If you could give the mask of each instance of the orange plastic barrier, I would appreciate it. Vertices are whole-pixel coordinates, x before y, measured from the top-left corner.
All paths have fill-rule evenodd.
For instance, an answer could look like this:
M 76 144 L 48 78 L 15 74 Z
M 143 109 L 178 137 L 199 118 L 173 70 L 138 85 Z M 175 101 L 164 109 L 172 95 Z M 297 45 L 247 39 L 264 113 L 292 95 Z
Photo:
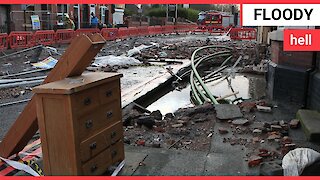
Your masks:
M 0 51 L 7 49 L 8 39 L 8 35 L 5 33 L 0 33 Z
M 74 36 L 75 31 L 71 29 L 60 29 L 56 31 L 55 35 L 55 39 L 56 43 L 61 44 L 65 44 L 70 43 L 72 39 Z
M 145 36 L 149 34 L 148 27 L 146 26 L 138 26 L 137 29 L 138 27 L 138 32 L 140 36 Z
M 10 48 L 14 49 L 19 48 L 26 48 L 34 46 L 33 38 L 33 34 L 32 32 L 22 31 L 15 31 L 10 33 L 8 39 L 9 37 L 9 44 Z
M 118 29 L 116 28 L 103 28 L 101 31 L 102 36 L 106 39 L 104 40 L 113 40 L 117 39 L 118 35 Z
M 87 35 L 91 35 L 96 33 L 100 33 L 100 30 L 97 28 L 85 28 L 81 29 L 78 29 L 75 31 L 76 35 L 77 36 L 82 34 Z
M 156 26 L 154 27 L 155 33 L 156 34 L 162 34 L 163 33 L 162 28 L 161 26 Z
M 33 36 L 34 38 L 34 44 L 37 45 L 50 45 L 55 43 L 55 32 L 52 30 L 46 30 L 42 31 L 36 31 Z
M 137 27 L 129 27 L 128 30 L 130 38 L 131 37 L 135 37 L 139 35 L 139 32 Z
M 174 26 L 172 25 L 168 25 L 164 26 L 164 33 L 166 34 L 170 34 L 174 32 Z
M 256 40 L 257 36 L 257 33 L 255 28 L 233 28 L 232 30 L 231 28 L 230 35 L 231 39 L 236 40 Z
M 121 27 L 123 28 L 119 28 L 118 31 L 118 38 L 121 39 L 125 39 L 129 37 L 129 32 L 128 28 L 127 28 Z
M 186 32 L 189 30 L 186 28 L 189 28 L 185 25 L 175 25 L 175 32 L 179 33 Z
M 151 35 L 155 35 L 156 34 L 155 27 L 156 26 L 148 26 L 148 34 Z

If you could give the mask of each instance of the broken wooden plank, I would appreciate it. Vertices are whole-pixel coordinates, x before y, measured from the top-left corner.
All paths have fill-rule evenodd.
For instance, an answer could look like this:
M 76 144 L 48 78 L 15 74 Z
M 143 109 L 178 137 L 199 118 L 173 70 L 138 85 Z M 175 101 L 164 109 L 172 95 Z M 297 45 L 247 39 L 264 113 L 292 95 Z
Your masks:
M 83 35 L 78 37 L 73 40 L 54 68 L 51 71 L 47 77 L 44 81 L 43 84 L 63 79 L 67 77 L 81 75 L 85 69 L 92 61 L 96 55 L 104 45 L 105 41 L 103 37 L 99 34 L 95 34 L 90 36 Z M 0 144 L 0 156 L 5 157 L 9 157 L 9 156 L 17 153 L 23 149 L 36 132 L 38 129 L 35 98 L 33 96 L 29 103 L 28 103 L 17 119 L 7 133 Z

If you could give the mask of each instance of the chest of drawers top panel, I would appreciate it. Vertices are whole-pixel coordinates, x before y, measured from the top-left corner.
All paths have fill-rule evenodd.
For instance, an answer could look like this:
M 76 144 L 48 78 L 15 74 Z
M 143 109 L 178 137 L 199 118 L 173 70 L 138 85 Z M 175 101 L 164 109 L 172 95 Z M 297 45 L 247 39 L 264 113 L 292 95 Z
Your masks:
M 108 83 L 118 79 L 122 77 L 122 74 L 116 73 L 86 73 L 80 76 L 66 78 L 62 80 L 49 83 L 39 86 L 35 87 L 32 91 L 38 94 L 72 94 L 104 84 L 104 85 Z M 108 95 L 109 91 L 106 91 L 106 97 Z M 99 93 L 99 91 L 96 92 Z

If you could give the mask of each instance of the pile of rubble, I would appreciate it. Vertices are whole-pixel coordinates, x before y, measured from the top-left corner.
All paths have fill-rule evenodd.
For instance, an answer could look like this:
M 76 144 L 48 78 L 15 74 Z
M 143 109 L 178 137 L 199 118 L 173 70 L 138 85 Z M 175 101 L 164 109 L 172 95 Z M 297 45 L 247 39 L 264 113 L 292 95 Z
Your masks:
M 213 105 L 208 104 L 191 108 L 182 108 L 174 113 L 168 113 L 163 116 L 160 111 L 154 111 L 150 113 L 142 113 L 135 109 L 130 109 L 128 114 L 124 114 L 123 118 L 125 129 L 125 143 L 136 146 L 142 146 L 171 148 L 197 150 L 204 151 L 208 150 L 213 133 L 213 129 L 215 122 L 215 114 Z
M 211 146 L 216 146 L 212 140 L 214 136 L 222 139 L 222 143 L 227 143 L 233 146 L 241 146 L 246 153 L 244 160 L 248 162 L 248 167 L 254 167 L 265 161 L 265 162 L 282 159 L 285 154 L 299 146 L 293 142 L 289 135 L 289 129 L 295 129 L 299 127 L 299 120 L 294 119 L 289 122 L 282 121 L 266 122 L 259 122 L 254 114 L 256 112 L 271 113 L 269 104 L 262 100 L 258 101 L 244 102 L 237 105 L 229 104 L 212 105 L 207 103 L 203 105 L 187 108 L 182 108 L 173 113 L 162 115 L 160 111 L 147 112 L 147 110 L 131 107 L 130 110 L 126 109 L 123 115 L 125 134 L 125 143 L 135 146 L 144 146 L 158 148 L 173 148 L 190 150 L 209 151 Z M 230 111 L 232 115 L 228 115 Z

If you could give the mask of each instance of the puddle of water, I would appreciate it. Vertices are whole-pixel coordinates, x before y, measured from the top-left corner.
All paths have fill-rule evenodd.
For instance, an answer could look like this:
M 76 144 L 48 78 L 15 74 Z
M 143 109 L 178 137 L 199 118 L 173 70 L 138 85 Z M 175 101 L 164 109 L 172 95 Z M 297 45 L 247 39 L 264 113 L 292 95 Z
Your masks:
M 254 99 L 258 99 L 265 96 L 265 91 L 266 83 L 264 77 L 265 76 L 251 75 L 238 74 L 231 80 L 231 87 L 229 85 L 227 80 L 222 81 L 222 82 L 214 86 L 212 86 L 216 81 L 211 82 L 206 84 L 209 89 L 214 96 L 224 96 L 232 93 L 232 88 L 236 91 L 240 91 L 236 96 L 232 96 L 225 99 L 232 100 L 242 97 L 243 99 L 247 99 L 251 98 Z M 160 110 L 162 114 L 170 113 L 174 112 L 180 108 L 193 106 L 190 100 L 190 85 L 180 91 L 175 90 L 171 91 L 157 100 L 147 107 L 148 110 L 152 111 L 156 110 Z
M 176 90 L 174 90 L 170 92 L 163 96 L 159 99 L 147 107 L 147 109 L 151 111 L 160 110 L 162 114 L 171 113 L 172 113 L 179 109 L 180 108 L 193 106 L 190 100 L 190 87 L 188 86 L 180 91 Z

